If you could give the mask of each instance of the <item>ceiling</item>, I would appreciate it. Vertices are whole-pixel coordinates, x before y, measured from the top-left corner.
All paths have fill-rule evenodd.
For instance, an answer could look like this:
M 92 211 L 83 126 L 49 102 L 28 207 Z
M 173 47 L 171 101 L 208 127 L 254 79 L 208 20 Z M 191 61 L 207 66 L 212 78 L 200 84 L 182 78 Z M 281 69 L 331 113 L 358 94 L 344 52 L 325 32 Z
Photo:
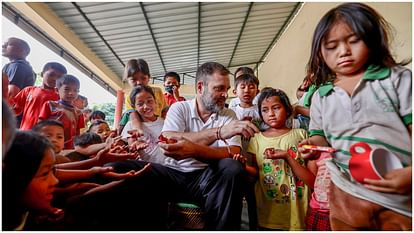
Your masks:
M 154 83 L 161 82 L 163 75 L 168 71 L 175 71 L 180 74 L 182 84 L 193 84 L 197 67 L 201 64 L 208 61 L 216 61 L 226 66 L 233 72 L 238 66 L 248 66 L 255 69 L 264 59 L 288 24 L 292 19 L 302 4 L 295 2 L 158 2 L 45 2 L 44 4 L 63 22 L 64 26 L 71 30 L 103 63 L 110 70 L 116 75 L 117 81 L 121 80 L 125 64 L 129 59 L 142 58 L 148 62 Z M 23 16 L 17 6 L 3 1 L 3 14 L 14 18 L 18 15 L 30 24 L 31 19 Z M 95 74 L 95 78 L 110 89 L 115 88 L 106 83 Z M 43 37 L 48 37 L 48 33 L 41 28 L 37 27 L 38 33 L 43 33 Z M 56 46 L 61 46 L 59 41 L 48 38 Z M 78 64 L 93 73 L 87 64 Z M 76 60 L 76 56 L 65 50 L 72 58 Z

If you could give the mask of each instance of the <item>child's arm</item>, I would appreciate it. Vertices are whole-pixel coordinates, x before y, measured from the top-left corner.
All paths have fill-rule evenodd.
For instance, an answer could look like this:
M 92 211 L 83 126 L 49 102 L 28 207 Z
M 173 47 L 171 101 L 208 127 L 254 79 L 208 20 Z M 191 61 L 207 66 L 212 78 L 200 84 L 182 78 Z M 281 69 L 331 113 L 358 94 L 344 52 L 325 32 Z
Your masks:
M 372 190 L 380 192 L 390 193 L 407 194 L 411 195 L 412 191 L 412 166 L 410 166 L 405 168 L 394 170 L 384 175 L 384 179 L 378 180 L 364 179 L 365 184 L 364 186 Z
M 299 114 L 309 117 L 310 115 L 310 109 L 299 105 L 297 105 L 294 107 L 295 113 L 295 115 Z
M 112 171 L 114 169 L 111 167 L 94 167 L 89 169 L 83 170 L 74 170 L 60 169 L 56 169 L 55 176 L 57 177 L 59 181 L 63 183 L 67 182 L 80 180 L 84 179 L 88 179 L 93 177 L 97 174 L 104 174 L 104 173 Z
M 287 151 L 280 150 L 274 149 L 276 150 L 269 150 L 266 154 L 266 158 L 271 159 L 284 159 L 288 164 L 291 168 L 293 172 L 299 179 L 303 180 L 306 185 L 313 189 L 315 180 L 315 175 L 309 170 L 298 163 L 294 158 L 289 155 Z
M 298 144 L 299 147 L 303 145 L 310 145 L 325 146 L 329 146 L 329 144 L 325 137 L 319 135 L 315 135 L 311 137 L 303 140 Z
M 138 113 L 135 111 L 134 111 L 130 113 L 130 120 L 132 124 L 132 128 L 137 130 L 138 132 L 142 134 L 144 133 L 143 128 L 143 123 L 142 123 L 140 118 L 139 117 Z

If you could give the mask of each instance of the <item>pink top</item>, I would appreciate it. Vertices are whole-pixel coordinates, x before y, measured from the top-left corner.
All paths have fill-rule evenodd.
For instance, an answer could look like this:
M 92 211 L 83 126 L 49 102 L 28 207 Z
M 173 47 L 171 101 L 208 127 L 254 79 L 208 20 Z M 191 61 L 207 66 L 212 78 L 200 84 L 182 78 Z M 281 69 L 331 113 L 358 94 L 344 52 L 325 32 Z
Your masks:
M 330 179 L 330 175 L 329 171 L 326 166 L 326 161 L 331 160 L 332 158 L 331 154 L 326 152 L 321 152 L 320 156 L 316 162 L 318 168 L 315 180 L 314 187 L 314 191 L 311 196 L 311 199 L 309 204 L 312 209 L 316 209 L 322 212 L 329 212 L 329 193 Z

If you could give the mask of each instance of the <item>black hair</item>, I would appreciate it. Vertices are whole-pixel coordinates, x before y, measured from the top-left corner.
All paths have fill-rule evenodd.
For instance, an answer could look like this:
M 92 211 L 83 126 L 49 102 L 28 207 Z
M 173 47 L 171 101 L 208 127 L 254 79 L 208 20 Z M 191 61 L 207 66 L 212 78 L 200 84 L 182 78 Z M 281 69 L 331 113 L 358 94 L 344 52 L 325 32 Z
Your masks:
M 56 87 L 59 89 L 61 86 L 65 85 L 69 85 L 74 84 L 79 90 L 80 86 L 80 83 L 78 79 L 75 76 L 66 74 L 61 77 L 62 78 L 57 79 L 56 83 Z
M 102 119 L 103 120 L 107 119 L 106 118 L 106 114 L 103 112 L 99 110 L 96 110 L 92 112 L 90 116 L 90 118 L 91 120 L 96 118 L 98 117 Z
M 242 72 L 244 74 L 249 74 L 254 75 L 254 73 L 253 69 L 252 69 L 249 67 L 239 67 L 239 69 L 238 67 L 234 73 L 234 77 L 235 81 L 237 77 L 236 78 L 236 74 L 239 72 Z
M 135 110 L 135 101 L 136 95 L 144 91 L 149 93 L 150 94 L 154 97 L 154 100 L 156 100 L 155 95 L 151 87 L 149 86 L 142 85 L 138 85 L 131 91 L 130 96 L 130 98 L 131 104 Z
M 101 137 L 98 134 L 90 132 L 85 132 L 87 133 L 84 133 L 75 137 L 74 140 L 74 145 L 84 147 L 94 144 L 102 143 L 103 142 Z
M 21 223 L 23 214 L 28 210 L 22 201 L 22 196 L 30 183 L 36 174 L 44 157 L 46 150 L 49 149 L 53 152 L 53 147 L 47 138 L 35 132 L 29 131 L 18 131 L 9 151 L 3 162 L 3 203 L 3 230 L 13 230 Z
M 257 87 L 259 86 L 259 82 L 258 78 L 254 75 L 245 73 L 239 76 L 235 79 L 235 84 L 234 82 L 235 88 L 241 83 L 251 84 L 251 83 L 256 85 Z
M 41 121 L 34 125 L 34 128 L 33 126 L 32 131 L 36 132 L 40 132 L 44 127 L 49 126 L 57 126 L 62 128 L 63 129 L 64 129 L 64 125 L 59 121 L 50 119 L 45 120 Z
M 180 85 L 180 77 L 178 73 L 174 72 L 167 72 L 164 76 L 164 77 L 163 81 L 165 82 L 167 78 L 167 77 L 171 77 L 175 78 L 178 82 Z
M 292 115 L 293 111 L 293 109 L 288 97 L 285 92 L 279 89 L 275 89 L 270 87 L 265 87 L 267 88 L 263 88 L 260 94 L 258 101 L 258 111 L 261 119 L 263 120 L 262 111 L 261 113 L 262 104 L 264 100 L 270 97 L 276 96 L 279 97 L 280 101 L 284 107 L 286 111 L 287 115 L 286 117 L 287 119 Z
M 314 74 L 312 82 L 318 86 L 334 79 L 334 75 L 324 61 L 321 51 L 322 44 L 327 34 L 334 25 L 338 22 L 345 22 L 353 31 L 365 44 L 369 50 L 369 58 L 366 65 L 372 64 L 381 67 L 391 67 L 397 64 L 390 52 L 388 36 L 391 27 L 387 21 L 376 11 L 372 8 L 365 4 L 359 3 L 345 3 L 333 8 L 324 15 L 317 25 L 313 35 L 311 50 L 311 55 L 307 65 L 307 74 Z
M 207 62 L 203 64 L 197 69 L 196 76 L 196 83 L 200 81 L 202 81 L 206 86 L 208 83 L 208 76 L 210 76 L 214 74 L 214 73 L 218 73 L 221 75 L 226 75 L 230 74 L 229 70 L 221 64 L 216 62 Z
M 30 47 L 29 45 L 26 41 L 19 38 L 14 37 L 10 37 L 8 40 L 12 39 L 16 41 L 18 44 L 18 45 L 22 51 L 23 53 L 24 58 L 25 58 L 29 55 L 31 50 L 30 51 Z
M 145 75 L 151 76 L 150 75 L 150 71 L 149 67 L 147 63 L 144 59 L 132 59 L 128 61 L 125 67 L 123 77 L 123 81 L 125 81 L 129 78 L 127 77 L 132 77 L 135 73 L 140 72 L 141 72 Z
M 50 62 L 46 63 L 43 67 L 42 74 L 43 77 L 43 73 L 50 69 L 53 69 L 58 71 L 64 74 L 67 74 L 67 69 L 61 64 L 57 62 Z

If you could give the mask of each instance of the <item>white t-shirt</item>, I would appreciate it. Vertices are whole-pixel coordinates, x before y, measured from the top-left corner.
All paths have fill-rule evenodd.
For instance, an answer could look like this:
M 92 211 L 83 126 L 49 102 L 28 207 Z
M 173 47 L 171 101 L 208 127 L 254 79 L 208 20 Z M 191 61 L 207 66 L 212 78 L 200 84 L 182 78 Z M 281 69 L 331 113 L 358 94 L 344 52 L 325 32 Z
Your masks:
M 232 110 L 225 108 L 218 113 L 213 113 L 207 121 L 203 122 L 199 116 L 197 110 L 196 99 L 192 99 L 192 100 L 177 102 L 174 105 L 170 106 L 164 125 L 162 132 L 170 131 L 181 132 L 198 132 L 207 129 L 214 128 L 225 125 L 234 120 L 238 120 L 235 114 Z M 199 161 L 193 158 L 189 158 L 178 161 L 179 165 L 189 171 L 192 170 L 196 170 L 204 168 L 208 166 L 208 164 Z M 234 136 L 226 140 L 229 145 L 240 147 L 241 143 L 240 136 Z M 218 140 L 209 145 L 212 147 L 226 147 L 225 142 Z
M 234 107 L 229 107 L 229 109 L 233 110 L 236 114 L 236 115 L 239 120 L 243 120 L 244 117 L 249 116 L 253 118 L 254 119 L 260 119 L 259 112 L 258 114 L 258 109 L 257 105 L 253 105 L 252 107 L 246 108 L 241 107 L 240 104 L 239 104 Z

